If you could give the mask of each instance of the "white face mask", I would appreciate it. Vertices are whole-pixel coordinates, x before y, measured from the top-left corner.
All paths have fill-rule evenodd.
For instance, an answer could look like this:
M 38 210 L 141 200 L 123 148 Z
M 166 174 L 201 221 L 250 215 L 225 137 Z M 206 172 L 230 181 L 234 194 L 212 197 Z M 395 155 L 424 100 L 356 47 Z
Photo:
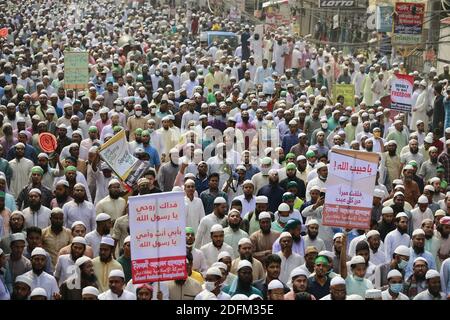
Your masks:
M 138 117 L 140 117 L 142 115 L 142 111 L 135 111 L 135 115 Z
M 119 112 L 123 110 L 123 106 L 119 105 L 117 105 L 115 109 L 118 113 Z
M 215 282 L 206 282 L 204 283 L 205 289 L 206 290 L 210 292 L 213 291 L 216 287 Z
M 156 112 L 156 108 L 151 108 L 150 111 L 151 109 L 151 114 L 155 114 Z
M 322 129 L 326 130 L 328 127 L 328 123 L 322 123 L 321 126 Z

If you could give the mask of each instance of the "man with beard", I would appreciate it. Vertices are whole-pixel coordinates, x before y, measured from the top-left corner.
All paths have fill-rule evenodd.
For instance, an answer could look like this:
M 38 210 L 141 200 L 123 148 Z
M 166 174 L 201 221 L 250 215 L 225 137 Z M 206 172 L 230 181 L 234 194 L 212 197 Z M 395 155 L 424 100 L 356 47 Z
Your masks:
M 413 231 L 412 242 L 412 246 L 410 249 L 410 259 L 408 264 L 405 269 L 405 278 L 408 278 L 413 272 L 413 262 L 416 258 L 420 257 L 424 258 L 427 262 L 428 268 L 431 269 L 436 270 L 436 264 L 435 259 L 431 253 L 425 250 L 425 232 L 421 229 L 417 229 Z
M 85 237 L 87 244 L 91 246 L 93 250 L 94 257 L 98 257 L 100 250 L 100 244 L 104 236 L 109 235 L 112 225 L 111 220 L 111 216 L 105 213 L 100 213 L 95 217 L 96 223 L 96 229 L 92 230 L 91 232 L 87 233 Z
M 266 257 L 272 254 L 272 244 L 279 238 L 280 233 L 275 231 L 271 230 L 272 216 L 270 212 L 264 211 L 254 213 L 257 216 L 255 221 L 259 223 L 259 229 L 251 234 L 250 239 L 252 243 L 253 249 L 253 257 L 264 263 Z M 261 210 L 264 208 L 258 207 L 258 203 L 256 210 Z M 267 208 L 267 204 L 264 204 L 264 207 Z
M 12 125 L 10 123 L 6 122 L 7 123 L 4 123 L 2 127 L 3 137 L 0 138 L 0 145 L 2 146 L 4 150 L 9 151 L 13 146 L 19 142 L 17 138 L 15 137 L 14 137 Z
M 420 228 L 424 219 L 432 219 L 434 218 L 432 210 L 428 207 L 428 199 L 425 195 L 421 195 L 418 200 L 418 206 L 412 210 L 411 211 L 411 215 L 413 228 L 414 230 Z
M 73 237 L 80 237 L 84 238 L 86 234 L 86 227 L 82 221 L 76 221 L 72 224 L 71 229 L 72 238 Z M 70 254 L 71 250 L 71 244 L 70 244 L 60 249 L 58 256 L 58 257 L 62 255 L 69 254 Z M 90 258 L 93 258 L 93 253 L 92 249 L 93 248 L 88 245 L 86 245 L 86 249 L 85 250 L 84 255 Z
M 6 268 L 9 275 L 10 281 L 14 282 L 17 277 L 31 270 L 31 263 L 23 254 L 25 247 L 26 241 L 24 233 L 13 233 L 11 236 L 11 243 L 8 251 L 11 253 L 6 255 Z
M 401 173 L 401 165 L 400 158 L 397 154 L 397 142 L 394 140 L 390 140 L 387 144 L 387 152 L 382 153 L 383 161 L 387 170 L 386 184 L 389 188 L 391 186 L 394 180 L 399 178 Z
M 58 168 L 54 168 L 50 167 L 49 162 L 49 158 L 48 154 L 44 153 L 40 153 L 37 158 L 38 158 L 38 166 L 42 167 L 43 173 L 41 184 L 45 187 L 51 190 L 52 189 L 55 177 L 59 177 L 63 174 L 64 169 L 61 165 L 60 161 L 58 161 L 58 155 L 57 158 Z
M 56 183 L 54 194 L 55 198 L 51 200 L 50 207 L 52 209 L 57 207 L 62 209 L 64 205 L 69 202 L 73 200 L 69 193 L 69 183 L 65 180 L 61 180 Z
M 416 295 L 413 300 L 448 300 L 446 293 L 441 291 L 441 278 L 439 273 L 435 270 L 428 270 L 425 276 L 427 283 L 428 289 Z
M 212 226 L 216 224 L 225 225 L 227 220 L 226 211 L 227 213 L 227 204 L 225 198 L 221 197 L 214 198 L 214 209 L 212 213 L 207 215 L 201 219 L 197 232 L 197 236 L 195 242 L 195 246 L 198 250 L 202 246 L 210 242 L 211 241 L 210 232 Z
M 406 165 L 403 169 L 403 182 L 405 190 L 404 192 L 405 200 L 406 201 L 411 204 L 412 207 L 416 207 L 415 206 L 420 195 L 420 191 L 418 186 L 417 184 L 413 179 L 414 172 L 413 174 L 414 168 L 410 165 Z
M 126 206 L 126 202 L 124 198 L 120 197 L 121 193 L 121 186 L 120 181 L 116 179 L 111 179 L 108 184 L 109 195 L 104 198 L 97 203 L 96 208 L 96 213 L 98 214 L 102 212 L 108 212 L 112 219 L 112 223 L 123 214 Z
M 24 275 L 19 275 L 15 280 L 13 288 L 13 291 L 11 295 L 11 300 L 20 300 L 24 301 L 29 299 L 29 295 L 31 294 L 31 289 L 33 280 L 31 278 Z
M 65 227 L 71 227 L 75 221 L 82 221 L 86 227 L 87 232 L 90 232 L 95 229 L 96 221 L 96 214 L 94 206 L 91 202 L 87 201 L 86 196 L 86 190 L 84 185 L 78 182 L 73 189 L 73 200 L 65 204 L 62 208 L 64 215 Z
M 367 240 L 369 247 L 369 254 L 370 260 L 369 262 L 376 266 L 380 265 L 386 262 L 387 259 L 382 247 L 381 249 L 380 247 L 381 243 L 380 234 L 377 230 L 370 230 L 366 235 Z
M 284 300 L 295 300 L 295 296 L 299 293 L 307 293 L 307 289 L 308 281 L 309 274 L 302 268 L 301 267 L 297 267 L 291 271 L 290 278 L 290 283 L 292 284 L 292 288 L 289 292 L 284 295 Z M 312 296 L 312 300 L 315 300 L 314 296 Z
M 124 289 L 126 285 L 124 272 L 120 270 L 111 270 L 109 274 L 108 281 L 108 285 L 109 289 L 98 296 L 98 300 L 136 300 L 136 295 Z
M 61 154 L 62 150 L 67 146 L 71 144 L 72 141 L 71 140 L 68 136 L 67 138 L 67 128 L 64 124 L 60 124 L 58 125 L 57 136 L 57 148 L 55 152 L 59 154 Z
M 95 145 L 97 145 L 97 146 L 101 144 L 100 140 L 98 140 L 98 131 L 97 127 L 93 126 L 90 126 L 88 130 L 88 138 L 85 139 L 81 141 L 80 146 L 81 147 L 87 150 L 88 150 Z
M 313 295 L 316 299 L 320 299 L 324 297 L 330 293 L 331 279 L 329 275 L 330 267 L 329 261 L 325 256 L 320 256 L 315 259 L 314 264 L 314 274 L 308 278 L 307 292 Z
M 427 181 L 432 178 L 437 176 L 437 168 L 443 165 L 438 161 L 438 157 L 439 155 L 437 147 L 431 146 L 428 151 L 429 155 L 429 160 L 425 161 L 420 167 L 420 169 L 418 175 L 425 181 Z
M 286 166 L 286 175 L 287 177 L 285 179 L 281 180 L 280 185 L 284 190 L 287 190 L 287 184 L 292 181 L 296 182 L 297 186 L 297 191 L 298 189 L 296 196 L 300 198 L 305 198 L 305 193 L 306 189 L 304 181 L 298 178 L 297 175 L 297 166 L 293 163 L 288 163 Z
M 93 265 L 95 274 L 98 280 L 99 287 L 98 285 L 99 292 L 104 292 L 108 290 L 109 277 L 108 276 L 112 270 L 119 270 L 123 272 L 123 269 L 120 263 L 116 261 L 113 257 L 114 243 L 114 239 L 108 236 L 103 236 L 99 245 L 99 256 L 98 256 L 92 260 Z M 89 241 L 86 242 L 89 243 Z
M 312 246 L 316 248 L 319 252 L 325 250 L 325 245 L 324 241 L 320 238 L 318 237 L 319 231 L 320 225 L 319 227 L 319 222 L 315 219 L 310 219 L 306 224 L 307 231 L 306 235 L 301 238 L 303 238 L 304 246 L 307 247 Z
M 75 167 L 76 163 L 72 163 L 69 161 L 70 157 L 66 159 L 66 163 L 67 165 L 64 170 L 64 176 L 63 176 L 59 178 L 55 179 L 54 186 L 56 186 L 56 183 L 61 180 L 65 180 L 69 183 L 69 187 L 70 193 L 73 197 L 73 192 L 75 185 L 79 183 L 85 186 L 88 186 L 88 184 L 85 177 L 81 172 L 77 172 L 77 168 Z M 85 189 L 87 200 L 92 203 L 92 199 L 91 194 L 89 188 Z
M 31 170 L 34 165 L 32 161 L 28 159 L 24 158 L 25 145 L 20 142 L 14 146 L 15 152 L 15 158 L 9 161 L 9 165 L 11 169 L 12 173 L 11 179 L 9 185 L 9 189 L 11 193 L 16 199 L 23 187 L 28 184 L 30 174 Z
M 168 282 L 169 294 L 169 300 L 192 300 L 202 291 L 202 287 L 199 282 L 193 279 L 190 275 L 192 272 L 192 254 L 187 253 L 186 258 L 186 267 L 188 276 L 186 279 L 174 280 Z
M 282 261 L 280 257 L 276 254 L 272 254 L 266 257 L 264 264 L 267 272 L 265 277 L 261 279 L 254 281 L 252 285 L 263 293 L 262 298 L 267 300 L 268 290 L 268 285 L 274 280 L 279 280 L 280 273 Z M 289 292 L 289 288 L 282 282 L 283 294 Z
M 75 264 L 74 266 L 76 274 L 74 277 L 69 277 L 60 287 L 60 292 L 62 300 L 82 300 L 82 295 L 83 289 L 87 287 L 91 287 L 98 288 L 97 278 L 94 272 L 94 269 L 92 261 L 89 257 L 82 256 L 75 260 Z
M 251 235 L 255 232 L 259 230 L 260 226 L 259 225 L 259 214 L 264 211 L 268 210 L 268 198 L 265 196 L 257 196 L 255 199 L 255 210 L 250 212 L 246 213 L 243 219 L 242 226 L 243 229 Z
M 40 228 L 34 227 L 30 227 L 26 229 L 26 246 L 24 251 L 23 252 L 24 257 L 25 257 L 31 261 L 31 256 L 34 249 L 42 246 L 42 231 Z M 46 251 L 45 253 L 47 257 L 45 264 L 45 268 L 44 271 L 50 274 L 53 274 L 53 269 L 50 256 Z
M 221 224 L 216 224 L 211 227 L 210 231 L 210 235 L 211 241 L 200 248 L 205 258 L 206 265 L 208 268 L 217 261 L 217 258 L 220 252 L 225 251 L 229 252 L 233 258 L 233 248 L 224 242 L 224 230 Z
M 205 213 L 203 205 L 201 199 L 195 196 L 195 182 L 189 178 L 184 184 L 185 197 L 186 219 L 186 225 L 194 230 L 196 233 L 201 220 L 205 217 Z
M 304 263 L 303 256 L 297 254 L 292 251 L 292 244 L 293 242 L 291 233 L 284 231 L 280 236 L 279 240 L 281 248 L 281 251 L 277 252 L 280 257 L 282 261 L 281 265 L 280 280 L 285 283 L 289 280 L 289 276 L 291 272 L 295 267 L 299 266 Z
M 330 285 L 330 294 L 320 299 L 321 300 L 347 300 L 347 294 L 346 283 L 344 279 L 340 276 L 336 276 L 331 280 Z
M 194 248 L 195 237 L 195 233 L 192 227 L 186 227 L 186 247 L 188 254 L 192 254 L 193 260 L 192 265 L 192 269 L 203 274 L 207 269 L 208 269 L 206 265 L 205 258 L 202 251 L 198 249 Z
M 394 215 L 397 215 L 399 213 L 404 213 L 407 215 L 408 219 L 407 232 L 409 236 L 413 232 L 411 215 L 409 207 L 412 206 L 407 202 L 405 201 L 405 197 L 404 193 L 400 191 L 396 191 L 394 194 L 393 200 L 393 204 L 391 206 L 394 212 Z M 395 187 L 402 187 L 404 190 L 404 186 L 400 185 Z
M 400 245 L 405 245 L 403 246 L 409 247 L 410 243 L 410 238 L 408 234 L 407 235 L 408 223 L 409 219 L 407 214 L 404 212 L 400 212 L 395 216 L 396 229 L 388 233 L 385 238 L 384 243 L 384 250 L 387 257 L 392 257 L 395 249 Z
M 42 180 L 44 171 L 41 166 L 34 166 L 31 170 L 30 184 L 29 184 L 22 189 L 16 201 L 17 208 L 20 210 L 29 206 L 29 200 L 28 195 L 31 189 L 39 189 L 41 192 L 41 197 L 42 205 L 46 207 L 50 207 L 50 204 L 53 198 L 53 195 L 50 189 L 46 187 L 42 184 Z
M 25 236 L 24 224 L 25 222 L 23 213 L 19 211 L 13 211 L 10 216 L 9 219 L 9 234 L 1 238 L 0 245 L 0 249 L 1 249 L 6 253 L 4 254 L 9 254 L 10 252 L 10 244 L 13 238 L 12 235 L 18 233 L 23 233 Z
M 77 259 L 84 256 L 84 253 L 86 249 L 86 240 L 81 237 L 74 237 L 71 243 L 71 250 L 69 254 L 62 255 L 58 257 L 55 269 L 54 275 L 60 286 L 70 278 L 70 276 L 74 274 Z
M 442 217 L 439 221 L 437 228 L 438 233 L 436 235 L 439 241 L 439 249 L 437 253 L 438 256 L 437 263 L 439 267 L 443 261 L 450 257 L 450 219 L 447 215 L 446 217 Z
M 229 245 L 233 248 L 235 248 L 233 252 L 236 257 L 238 253 L 238 243 L 240 243 L 240 239 L 247 238 L 250 236 L 246 232 L 240 229 L 242 219 L 238 210 L 232 209 L 228 214 L 228 227 L 224 228 L 224 242 Z
M 305 248 L 302 239 L 301 234 L 302 224 L 300 220 L 292 218 L 294 219 L 289 219 L 284 228 L 283 227 L 283 232 L 288 232 L 292 235 L 293 243 L 292 251 L 297 254 L 303 257 Z M 280 238 L 279 238 L 273 242 L 272 248 L 272 252 L 275 253 L 281 251 Z
M 261 291 L 252 285 L 253 280 L 252 271 L 252 264 L 247 260 L 241 260 L 238 265 L 237 270 L 237 279 L 234 280 L 232 284 L 227 286 L 223 288 L 223 291 L 233 297 L 233 296 L 238 294 L 242 294 L 248 297 L 254 294 L 259 295 L 261 298 L 263 295 Z
M 414 260 L 412 265 L 413 267 L 413 272 L 407 279 L 405 276 L 405 280 L 403 289 L 403 293 L 408 296 L 410 300 L 413 300 L 416 295 L 422 292 L 427 290 L 428 287 L 426 281 L 425 276 L 428 270 L 427 260 L 421 257 L 419 257 Z
M 402 120 L 398 119 L 393 124 L 394 128 L 392 128 L 393 130 L 387 135 L 386 139 L 387 141 L 394 140 L 396 143 L 397 147 L 396 154 L 400 156 L 400 152 L 408 143 L 408 136 L 404 129 L 403 122 Z
M 272 212 L 276 212 L 278 207 L 282 202 L 282 198 L 284 190 L 279 184 L 278 170 L 272 168 L 269 172 L 269 184 L 264 186 L 259 190 L 257 195 L 260 196 L 262 195 L 267 197 L 269 202 L 268 209 Z
M 41 229 L 45 228 L 49 226 L 49 220 L 51 212 L 49 208 L 42 205 L 41 194 L 41 190 L 34 188 L 28 192 L 29 206 L 23 210 L 23 212 L 25 219 L 25 227 L 35 226 L 41 228 Z
M 72 239 L 71 230 L 63 227 L 64 221 L 64 214 L 62 208 L 55 208 L 51 210 L 50 219 L 50 226 L 42 230 L 42 246 L 50 255 L 52 261 L 52 265 L 55 266 L 57 261 L 58 254 L 61 248 L 62 248 L 70 243 Z
M 409 142 L 409 151 L 405 152 L 406 153 L 401 154 L 400 163 L 401 161 L 402 166 L 404 166 L 413 160 L 416 161 L 417 165 L 420 167 L 424 161 L 425 160 L 423 156 L 419 151 L 419 147 L 418 142 L 416 139 L 411 139 Z
M 314 186 L 318 186 L 320 188 L 325 188 L 325 186 L 328 174 L 328 167 L 325 163 L 321 162 L 320 162 L 315 165 L 315 170 L 317 173 L 317 177 L 314 178 L 309 181 L 307 185 L 306 192 L 306 199 L 307 201 L 311 200 L 311 196 L 310 192 L 312 187 Z
M 169 154 L 169 161 L 161 166 L 158 172 L 158 183 L 162 191 L 172 191 L 176 177 L 179 171 L 179 151 L 175 148 L 171 148 Z
M 242 238 L 238 244 L 238 253 L 239 257 L 233 260 L 230 272 L 236 274 L 238 266 L 241 260 L 245 260 L 249 261 L 252 265 L 252 276 L 255 281 L 258 280 L 263 279 L 265 274 L 264 268 L 262 264 L 259 260 L 253 258 L 252 251 L 253 251 L 252 244 L 251 240 L 247 238 Z
M 45 289 L 47 296 L 47 300 L 59 300 L 59 290 L 56 279 L 49 273 L 45 272 L 45 267 L 48 257 L 46 252 L 43 248 L 37 247 L 31 252 L 31 259 L 32 269 L 23 275 L 33 279 L 31 289 L 32 290 L 38 287 Z

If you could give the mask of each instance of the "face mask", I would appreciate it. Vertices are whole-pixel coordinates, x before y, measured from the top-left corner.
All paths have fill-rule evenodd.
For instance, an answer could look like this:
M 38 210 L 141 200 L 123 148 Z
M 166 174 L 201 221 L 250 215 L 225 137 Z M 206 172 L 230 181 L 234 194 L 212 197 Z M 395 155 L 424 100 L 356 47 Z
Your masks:
M 357 281 L 363 281 L 364 279 L 364 278 L 354 275 L 353 278 Z
M 118 112 L 122 111 L 123 110 L 123 106 L 118 106 L 120 105 L 116 106 L 115 110 Z
M 158 72 L 157 70 L 155 73 L 156 76 L 159 76 L 160 74 L 159 70 Z
M 206 282 L 204 283 L 205 289 L 206 290 L 210 292 L 213 291 L 216 287 L 215 282 Z
M 140 117 L 142 115 L 142 111 L 135 111 L 135 115 L 138 117 Z
M 39 78 L 36 76 L 31 76 L 32 81 L 33 80 L 37 80 Z
M 408 262 L 402 259 L 401 260 L 398 264 L 399 269 L 403 270 L 404 269 L 405 269 L 408 264 Z
M 321 128 L 325 130 L 328 128 L 328 124 L 327 123 L 323 123 L 322 125 L 321 123 Z
M 397 294 L 401 292 L 403 289 L 403 284 L 401 283 L 397 283 L 399 284 L 391 284 L 389 285 L 390 289 L 392 292 Z
M 151 108 L 151 114 L 155 114 L 156 112 L 156 108 Z
M 289 216 L 285 217 L 281 216 L 279 216 L 279 221 L 282 223 L 286 223 L 290 220 Z

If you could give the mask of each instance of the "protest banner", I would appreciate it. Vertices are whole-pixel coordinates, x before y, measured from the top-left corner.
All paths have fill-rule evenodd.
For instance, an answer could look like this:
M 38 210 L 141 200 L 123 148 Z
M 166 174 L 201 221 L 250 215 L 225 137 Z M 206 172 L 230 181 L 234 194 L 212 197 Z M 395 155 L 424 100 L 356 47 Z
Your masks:
M 379 4 L 376 8 L 376 30 L 379 32 L 392 32 L 393 17 L 393 11 L 394 9 L 392 5 L 386 4 Z
M 64 51 L 64 89 L 86 89 L 88 85 L 89 80 L 88 61 L 88 52 L 78 52 Z
M 344 106 L 352 106 L 353 108 L 355 97 L 355 88 L 354 84 L 335 84 L 333 87 L 333 103 L 334 103 L 338 102 L 336 100 L 339 95 L 342 95 L 344 98 Z
M 149 163 L 139 160 L 130 153 L 128 147 L 128 143 L 126 139 L 125 130 L 121 130 L 99 148 L 99 154 L 103 161 L 105 161 L 115 174 L 130 187 L 142 176 L 149 167 Z
M 338 149 L 332 149 L 330 160 L 322 223 L 327 226 L 362 229 L 370 229 L 370 223 L 374 188 L 378 165 L 378 153 Z
M 412 107 L 412 100 L 411 102 L 412 97 L 414 81 L 414 77 L 412 76 L 400 74 L 396 74 L 393 81 L 391 85 L 391 90 L 390 94 L 391 102 L 391 109 L 394 110 L 404 112 L 410 112 Z
M 129 197 L 129 214 L 132 279 L 134 284 L 161 281 L 184 279 L 187 277 L 186 263 L 186 256 L 185 227 L 186 223 L 184 193 L 182 192 L 168 192 L 162 193 Z
M 401 2 L 397 2 L 395 5 L 395 10 L 393 22 L 394 22 L 392 42 L 398 45 L 416 45 L 421 43 L 425 9 L 425 3 Z

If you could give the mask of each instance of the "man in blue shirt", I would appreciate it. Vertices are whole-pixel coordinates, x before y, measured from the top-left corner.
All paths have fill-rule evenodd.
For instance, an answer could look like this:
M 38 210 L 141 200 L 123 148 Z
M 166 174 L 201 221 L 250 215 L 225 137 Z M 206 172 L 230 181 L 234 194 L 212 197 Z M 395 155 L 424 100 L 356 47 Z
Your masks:
M 289 123 L 289 131 L 283 136 L 282 143 L 282 147 L 285 153 L 288 153 L 294 145 L 298 143 L 298 139 L 299 139 L 298 135 L 300 132 L 297 128 L 297 121 L 295 120 L 290 120 Z
M 142 142 L 144 147 L 144 151 L 149 155 L 149 160 L 150 166 L 156 168 L 154 169 L 159 170 L 160 164 L 160 158 L 158 152 L 155 148 L 150 145 L 150 132 L 147 130 L 143 130 L 141 136 Z
M 415 229 L 412 235 L 412 246 L 410 249 L 410 258 L 408 264 L 405 269 L 405 279 L 409 278 L 413 272 L 413 264 L 416 258 L 421 257 L 427 261 L 428 269 L 432 269 L 436 270 L 436 264 L 435 259 L 431 253 L 425 250 L 425 232 L 421 229 Z

